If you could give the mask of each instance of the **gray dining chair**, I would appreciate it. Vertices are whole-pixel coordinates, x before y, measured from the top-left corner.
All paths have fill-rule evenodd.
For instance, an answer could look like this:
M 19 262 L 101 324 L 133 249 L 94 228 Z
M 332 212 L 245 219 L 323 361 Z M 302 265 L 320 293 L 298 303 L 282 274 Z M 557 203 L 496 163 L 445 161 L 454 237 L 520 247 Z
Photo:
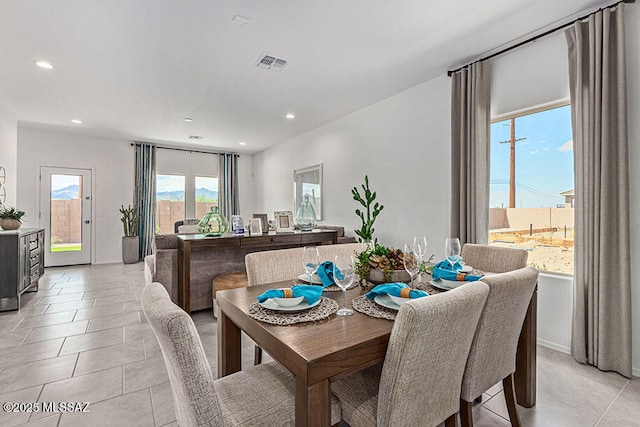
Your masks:
M 463 246 L 461 255 L 464 263 L 485 272 L 500 273 L 516 270 L 526 267 L 528 256 L 528 252 L 522 249 L 508 248 L 488 245 L 472 244 L 468 243 Z
M 248 286 L 253 286 L 289 280 L 294 281 L 304 272 L 302 264 L 303 262 L 303 248 L 287 249 L 256 252 L 250 253 L 245 256 L 245 264 L 248 282 Z M 321 262 L 329 260 L 333 261 L 335 255 L 342 254 L 352 254 L 363 250 L 365 246 L 358 243 L 348 243 L 346 244 L 324 245 L 318 246 L 318 254 Z M 259 346 L 255 346 L 254 363 L 258 364 L 262 362 L 262 350 Z
M 393 326 L 384 363 L 355 373 L 332 383 L 331 390 L 340 399 L 343 420 L 353 426 L 435 426 L 444 421 L 447 427 L 456 425 L 456 415 L 459 409 L 459 401 L 462 378 L 469 350 L 481 312 L 488 294 L 488 286 L 480 281 L 461 286 L 455 290 L 414 300 L 402 304 Z
M 518 341 L 527 310 L 538 279 L 538 271 L 530 266 L 518 270 L 486 276 L 480 280 L 489 286 L 489 294 L 485 305 L 470 349 L 462 383 L 460 406 L 460 416 L 463 427 L 473 427 L 472 407 L 473 401 L 498 382 L 503 381 L 504 393 L 512 426 L 520 426 L 516 405 L 516 401 L 513 378 L 516 366 L 516 356 Z
M 190 315 L 176 305 L 172 303 L 166 290 L 162 284 L 155 282 L 145 286 L 142 295 L 142 303 L 143 311 L 150 324 L 159 343 L 169 376 L 178 425 L 183 427 L 198 426 L 294 426 L 295 390 L 294 378 L 288 371 L 275 362 L 267 363 L 215 380 L 214 379 L 198 334 Z M 340 422 L 340 406 L 336 398 L 332 396 L 331 407 L 331 419 L 333 424 Z

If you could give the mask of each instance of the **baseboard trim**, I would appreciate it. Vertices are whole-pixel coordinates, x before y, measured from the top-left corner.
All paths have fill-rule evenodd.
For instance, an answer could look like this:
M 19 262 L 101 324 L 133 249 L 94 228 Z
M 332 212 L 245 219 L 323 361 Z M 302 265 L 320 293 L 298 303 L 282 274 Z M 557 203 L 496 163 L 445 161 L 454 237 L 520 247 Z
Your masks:
M 567 354 L 570 354 L 570 348 L 542 339 L 537 340 L 538 345 Z M 632 375 L 635 377 L 640 377 L 640 368 L 632 367 Z
M 553 342 L 541 339 L 537 340 L 538 345 L 567 354 L 570 354 L 571 352 L 569 347 L 563 346 Z

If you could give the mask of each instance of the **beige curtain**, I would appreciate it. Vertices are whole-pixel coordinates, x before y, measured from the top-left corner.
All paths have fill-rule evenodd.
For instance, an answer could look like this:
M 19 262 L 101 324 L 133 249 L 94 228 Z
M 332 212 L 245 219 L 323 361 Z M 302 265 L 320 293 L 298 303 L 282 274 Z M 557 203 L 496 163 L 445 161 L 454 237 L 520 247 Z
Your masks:
M 487 243 L 488 237 L 490 137 L 490 66 L 488 61 L 482 61 L 467 66 L 452 75 L 452 109 L 451 113 L 452 141 L 451 165 L 452 171 L 451 182 L 452 186 L 451 219 L 451 236 L 460 238 L 461 243 Z
M 572 354 L 577 361 L 594 365 L 603 370 L 614 370 L 627 377 L 631 377 L 631 311 L 628 168 L 624 22 L 624 4 L 597 12 L 577 23 L 565 31 L 568 46 L 572 119 L 574 144 L 576 197 L 574 305 L 572 332 Z

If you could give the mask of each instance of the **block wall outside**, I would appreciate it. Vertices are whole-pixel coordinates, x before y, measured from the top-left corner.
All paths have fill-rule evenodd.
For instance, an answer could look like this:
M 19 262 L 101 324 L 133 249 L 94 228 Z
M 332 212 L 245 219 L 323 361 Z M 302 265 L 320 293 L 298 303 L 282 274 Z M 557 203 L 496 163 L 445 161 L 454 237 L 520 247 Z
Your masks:
M 574 228 L 574 208 L 491 208 L 489 214 L 489 230 L 500 229 L 528 230 L 531 225 L 534 229 L 549 228 L 565 228 Z
M 174 233 L 174 223 L 185 219 L 185 202 L 177 201 L 160 200 L 156 202 L 156 232 L 160 234 L 165 234 Z M 196 202 L 195 207 L 195 218 L 200 219 L 207 213 L 210 211 L 211 206 L 217 206 L 217 202 Z
M 81 243 L 81 238 L 82 220 L 81 199 L 73 199 L 71 200 L 51 200 L 51 233 L 52 243 Z

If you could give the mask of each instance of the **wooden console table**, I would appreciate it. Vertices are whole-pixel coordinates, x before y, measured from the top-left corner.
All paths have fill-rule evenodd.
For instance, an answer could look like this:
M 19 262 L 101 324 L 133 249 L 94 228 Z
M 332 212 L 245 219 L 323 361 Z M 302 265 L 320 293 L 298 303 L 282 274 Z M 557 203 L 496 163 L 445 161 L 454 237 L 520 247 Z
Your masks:
M 178 305 L 186 311 L 190 313 L 190 303 L 191 289 L 190 285 L 191 275 L 191 253 L 195 251 L 211 251 L 212 262 L 215 262 L 215 251 L 235 249 L 239 252 L 250 252 L 301 247 L 309 245 L 332 244 L 337 243 L 337 230 L 315 230 L 310 232 L 299 232 L 284 234 L 277 234 L 273 232 L 259 236 L 235 236 L 229 233 L 219 237 L 206 237 L 202 234 L 178 235 Z

